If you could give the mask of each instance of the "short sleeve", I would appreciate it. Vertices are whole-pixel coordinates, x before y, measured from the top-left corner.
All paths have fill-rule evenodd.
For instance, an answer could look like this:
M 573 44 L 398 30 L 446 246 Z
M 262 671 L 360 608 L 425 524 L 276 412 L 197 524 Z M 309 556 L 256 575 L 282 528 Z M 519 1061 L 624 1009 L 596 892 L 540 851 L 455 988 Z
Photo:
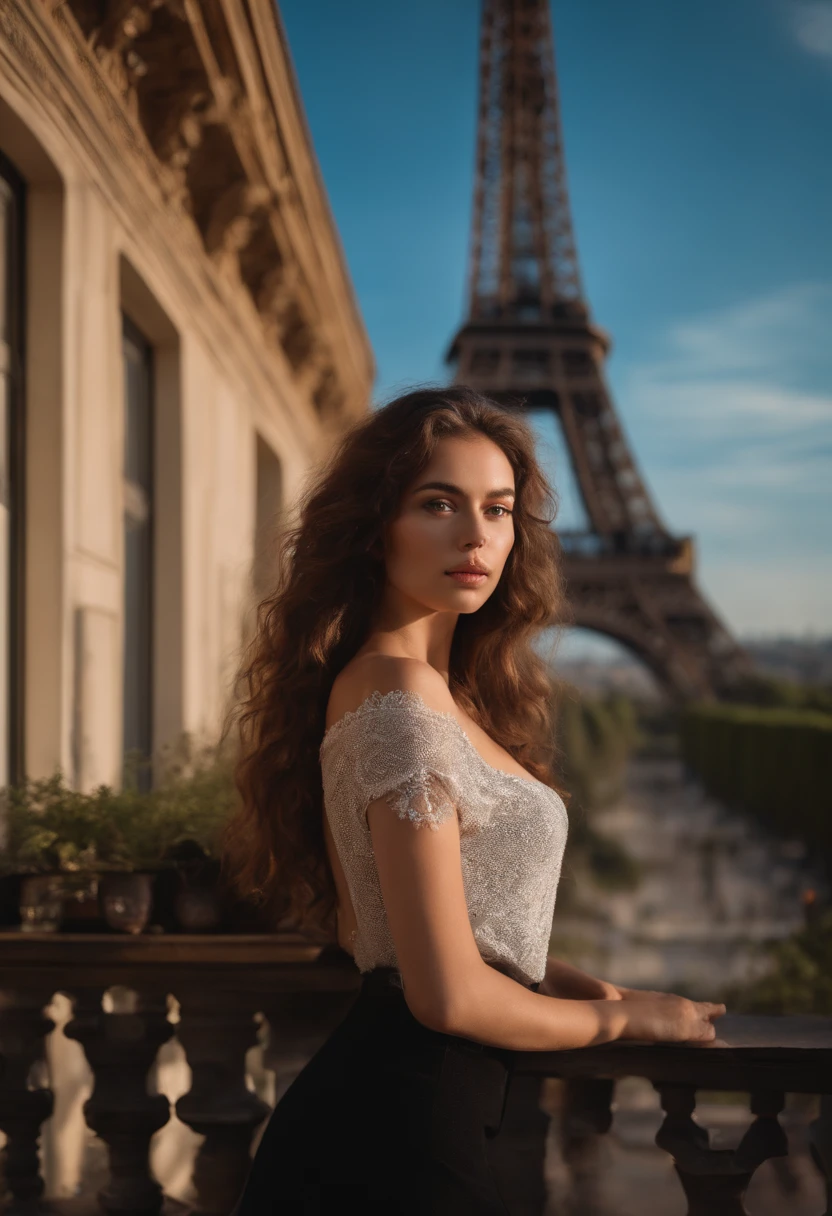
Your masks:
M 460 741 L 461 731 L 453 716 L 433 710 L 416 694 L 400 690 L 394 693 L 374 694 L 352 717 L 347 729 L 333 743 L 335 749 L 348 749 L 348 756 L 341 755 L 342 770 L 352 786 L 350 797 L 367 828 L 366 811 L 372 802 L 384 797 L 399 819 L 436 830 L 440 824 L 457 813 L 462 793 Z
M 441 822 L 455 815 L 455 803 L 448 793 L 439 775 L 424 768 L 385 792 L 389 804 L 400 819 L 409 819 L 417 828 L 425 825 L 436 830 Z M 363 812 L 366 823 L 366 811 L 373 799 L 365 801 Z

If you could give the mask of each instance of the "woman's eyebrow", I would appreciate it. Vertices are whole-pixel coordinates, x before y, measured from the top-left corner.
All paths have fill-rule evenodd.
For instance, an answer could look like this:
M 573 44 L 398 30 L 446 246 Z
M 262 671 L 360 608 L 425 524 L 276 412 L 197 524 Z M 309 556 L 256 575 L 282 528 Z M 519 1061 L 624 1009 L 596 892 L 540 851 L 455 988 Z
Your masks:
M 464 491 L 459 487 L 451 483 L 436 481 L 422 484 L 413 491 L 415 493 L 425 490 L 435 490 L 464 495 Z M 515 498 L 515 492 L 510 486 L 498 489 L 492 490 L 485 495 L 486 498 L 499 497 L 508 497 Z

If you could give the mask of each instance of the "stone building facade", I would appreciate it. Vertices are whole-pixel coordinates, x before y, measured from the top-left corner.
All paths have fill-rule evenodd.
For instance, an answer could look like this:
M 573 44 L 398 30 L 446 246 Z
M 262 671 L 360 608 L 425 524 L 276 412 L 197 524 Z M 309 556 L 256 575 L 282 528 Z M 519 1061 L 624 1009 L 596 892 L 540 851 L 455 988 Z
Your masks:
M 291 506 L 305 477 L 344 428 L 368 409 L 374 364 L 314 155 L 278 11 L 271 0 L 18 0 L 0 6 L 0 214 L 2 218 L 2 340 L 0 360 L 5 415 L 0 482 L 0 782 L 49 774 L 58 764 L 80 789 L 118 780 L 126 750 L 151 754 L 186 731 L 208 735 L 219 725 L 255 594 L 269 584 L 268 539 L 277 514 Z

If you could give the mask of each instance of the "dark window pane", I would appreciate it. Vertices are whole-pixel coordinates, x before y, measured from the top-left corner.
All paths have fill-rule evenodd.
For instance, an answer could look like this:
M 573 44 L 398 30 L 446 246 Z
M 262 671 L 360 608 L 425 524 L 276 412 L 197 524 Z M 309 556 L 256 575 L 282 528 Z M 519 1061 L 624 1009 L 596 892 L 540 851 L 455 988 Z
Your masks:
M 257 462 L 253 580 L 254 591 L 258 598 L 264 597 L 275 588 L 277 581 L 278 540 L 283 496 L 282 472 L 279 459 L 265 441 L 258 435 L 256 439 L 256 452 Z
M 147 759 L 152 755 L 153 578 L 152 449 L 153 445 L 152 352 L 150 345 L 125 317 L 123 337 L 125 404 L 124 493 L 124 651 L 123 686 L 123 749 L 125 757 Z M 149 769 L 140 773 L 140 783 L 144 789 L 149 785 Z
M 150 487 L 151 473 L 151 397 L 149 348 L 137 336 L 124 333 L 124 378 L 125 420 L 124 477 L 145 489 Z
M 145 525 L 137 526 L 127 519 L 125 525 L 125 623 L 124 696 L 124 753 L 136 749 L 144 756 L 149 754 L 151 745 L 150 730 L 151 609 L 150 592 L 150 568 L 151 552 L 149 528 Z
M 23 585 L 24 413 L 23 390 L 24 338 L 23 331 L 24 183 L 10 163 L 0 153 L 0 785 L 19 780 L 23 774 Z

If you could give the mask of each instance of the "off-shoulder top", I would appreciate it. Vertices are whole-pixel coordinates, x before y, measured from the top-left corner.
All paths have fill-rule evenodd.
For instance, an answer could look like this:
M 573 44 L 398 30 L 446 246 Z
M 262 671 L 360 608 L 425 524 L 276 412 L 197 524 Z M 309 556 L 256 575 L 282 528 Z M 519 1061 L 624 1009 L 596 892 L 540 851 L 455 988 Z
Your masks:
M 454 812 L 458 816 L 463 877 L 469 920 L 482 958 L 528 986 L 544 978 L 554 906 L 567 832 L 567 813 L 558 793 L 533 777 L 521 777 L 492 767 L 482 758 L 453 714 L 431 709 L 416 692 L 397 690 L 383 694 L 374 691 L 356 710 L 346 714 L 325 732 L 320 751 L 325 810 L 347 883 L 357 923 L 353 953 L 360 972 L 398 964 L 380 888 L 366 812 L 370 803 L 386 795 L 391 811 L 417 826 L 434 829 Z

